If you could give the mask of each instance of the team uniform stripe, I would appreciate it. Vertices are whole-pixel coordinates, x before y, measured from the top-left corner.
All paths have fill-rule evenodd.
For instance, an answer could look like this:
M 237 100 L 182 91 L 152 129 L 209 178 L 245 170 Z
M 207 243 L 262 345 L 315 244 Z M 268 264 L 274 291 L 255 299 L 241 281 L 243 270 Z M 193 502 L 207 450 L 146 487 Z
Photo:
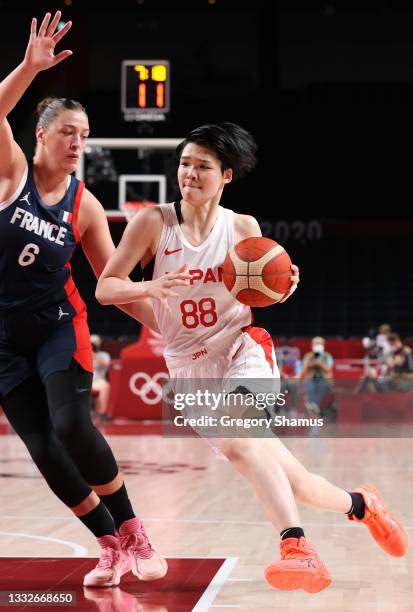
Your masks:
M 255 327 L 249 326 L 251 327 L 244 328 L 243 332 L 244 331 L 249 334 L 254 341 L 261 346 L 264 352 L 266 360 L 270 367 L 272 372 L 274 372 L 274 349 L 272 340 L 270 335 L 264 328 Z
M 72 226 L 76 242 L 80 242 L 81 237 L 79 232 L 78 225 L 78 217 L 81 199 L 85 185 L 84 182 L 80 181 L 76 193 L 73 208 L 73 213 Z
M 75 334 L 76 344 L 76 350 L 73 357 L 83 369 L 89 372 L 93 372 L 93 353 L 91 348 L 89 328 L 87 322 L 87 314 L 86 307 L 76 287 L 71 274 L 71 267 L 69 262 L 65 265 L 70 271 L 70 275 L 64 287 L 68 301 L 76 311 L 76 315 L 73 317 L 72 322 Z
M 76 351 L 73 357 L 86 371 L 93 372 L 93 355 L 90 343 L 90 334 L 87 322 L 87 316 L 86 307 L 76 287 L 70 271 L 70 276 L 65 285 L 65 289 L 68 300 L 75 310 L 76 314 L 72 321 L 74 329 L 76 341 Z M 74 200 L 73 209 L 72 227 L 76 242 L 79 243 L 81 239 L 80 233 L 78 227 L 78 218 L 81 199 L 85 185 L 81 180 L 78 185 Z M 70 262 L 66 264 L 71 272 Z

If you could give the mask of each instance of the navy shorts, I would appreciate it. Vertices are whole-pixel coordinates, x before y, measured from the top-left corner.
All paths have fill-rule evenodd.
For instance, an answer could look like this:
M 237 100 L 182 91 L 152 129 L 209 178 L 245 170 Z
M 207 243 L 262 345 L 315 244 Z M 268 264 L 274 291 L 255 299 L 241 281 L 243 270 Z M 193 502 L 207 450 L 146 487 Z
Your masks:
M 57 305 L 53 305 L 31 314 L 21 314 L 0 318 L 0 395 L 5 396 L 26 379 L 38 372 L 43 383 L 49 375 L 55 372 L 68 370 L 73 358 L 87 371 L 93 372 L 93 357 L 87 320 L 86 309 L 78 313 L 69 302 L 65 301 Z

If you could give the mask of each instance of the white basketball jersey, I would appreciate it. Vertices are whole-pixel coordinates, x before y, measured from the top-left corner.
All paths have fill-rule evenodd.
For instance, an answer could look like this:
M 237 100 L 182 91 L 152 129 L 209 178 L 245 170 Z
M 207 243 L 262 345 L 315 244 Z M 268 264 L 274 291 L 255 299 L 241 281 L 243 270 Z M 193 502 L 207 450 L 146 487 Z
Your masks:
M 168 298 L 171 314 L 164 308 L 158 300 L 152 300 L 155 315 L 162 335 L 166 342 L 164 357 L 171 367 L 178 362 L 193 362 L 202 357 L 217 351 L 220 346 L 226 346 L 242 329 L 250 324 L 252 317 L 250 308 L 234 299 L 223 283 L 222 278 L 222 266 L 229 249 L 234 246 L 234 212 L 219 206 L 216 223 L 208 236 L 200 246 L 191 245 L 185 237 L 180 226 L 173 203 L 159 205 L 165 220 L 154 264 L 153 280 L 168 272 L 175 271 L 185 263 L 189 264 L 189 272 L 192 277 L 190 285 L 174 287 L 173 291 L 179 294 L 179 298 Z

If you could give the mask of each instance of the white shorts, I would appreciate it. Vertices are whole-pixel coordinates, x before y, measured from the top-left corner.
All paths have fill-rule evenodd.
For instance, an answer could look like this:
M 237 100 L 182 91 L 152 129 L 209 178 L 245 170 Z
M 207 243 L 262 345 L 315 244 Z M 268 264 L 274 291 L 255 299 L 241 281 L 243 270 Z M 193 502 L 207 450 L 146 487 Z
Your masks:
M 170 383 L 175 398 L 181 398 L 184 403 L 177 413 L 175 407 L 179 404 L 175 401 L 173 415 L 180 415 L 182 423 L 184 417 L 193 421 L 188 423 L 197 434 L 208 439 L 214 448 L 219 447 L 219 437 L 237 437 L 233 430 L 209 425 L 207 417 L 215 418 L 228 413 L 228 408 L 221 402 L 214 407 L 216 398 L 242 390 L 244 394 L 264 397 L 264 393 L 276 396 L 280 391 L 280 377 L 271 337 L 265 329 L 254 327 L 249 327 L 239 333 L 235 340 L 231 339 L 231 343 L 222 347 L 220 351 L 205 355 L 194 362 L 176 367 L 169 367 Z M 239 408 L 231 406 L 229 412 L 231 416 L 245 416 L 245 406 Z M 254 405 L 253 414 L 258 417 L 265 417 L 264 408 L 257 412 Z M 200 395 L 196 396 L 191 404 L 187 403 L 189 396 L 196 395 L 199 390 L 203 401 L 199 401 Z M 205 392 L 214 397 L 209 404 L 206 400 Z M 251 437 L 257 437 L 256 433 Z M 229 435 L 225 436 L 226 431 Z
M 231 339 L 230 344 L 221 346 L 218 352 L 214 351 L 200 357 L 195 361 L 189 361 L 185 364 L 175 368 L 172 361 L 167 362 L 171 379 L 200 378 L 280 378 L 273 343 L 270 335 L 266 330 L 256 327 L 249 327 L 239 333 L 235 339 Z

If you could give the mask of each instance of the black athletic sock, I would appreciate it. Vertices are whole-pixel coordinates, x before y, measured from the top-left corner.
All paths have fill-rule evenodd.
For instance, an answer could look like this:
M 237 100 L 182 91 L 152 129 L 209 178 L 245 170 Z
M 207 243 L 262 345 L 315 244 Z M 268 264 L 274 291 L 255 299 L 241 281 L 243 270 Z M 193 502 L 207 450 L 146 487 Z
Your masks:
M 78 517 L 81 522 L 98 538 L 108 535 L 116 535 L 116 528 L 112 517 L 103 503 L 101 501 L 92 511 L 84 515 Z
M 288 528 L 283 530 L 280 534 L 281 540 L 283 540 L 289 538 L 297 538 L 304 537 L 304 532 L 302 528 L 298 527 L 291 527 L 293 528 Z
M 352 514 L 356 516 L 356 518 L 361 519 L 364 517 L 365 511 L 365 504 L 362 494 L 349 492 L 352 500 L 352 504 L 350 510 L 345 514 Z
M 125 485 L 123 483 L 122 486 L 115 492 L 109 495 L 100 496 L 101 500 L 113 517 L 117 529 L 125 521 L 136 517 L 131 504 Z

